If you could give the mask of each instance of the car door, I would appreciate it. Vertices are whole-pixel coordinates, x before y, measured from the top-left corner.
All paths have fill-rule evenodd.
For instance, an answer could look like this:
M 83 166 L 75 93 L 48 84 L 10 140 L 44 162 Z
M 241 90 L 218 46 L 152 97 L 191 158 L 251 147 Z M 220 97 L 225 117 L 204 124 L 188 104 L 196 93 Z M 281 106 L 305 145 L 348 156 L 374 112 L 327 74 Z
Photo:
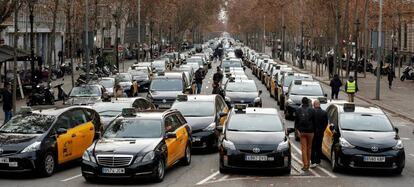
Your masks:
M 188 142 L 188 134 L 187 130 L 181 120 L 179 119 L 178 114 L 173 114 L 172 116 L 173 126 L 174 126 L 176 130 L 175 130 L 177 137 L 178 143 L 177 156 L 176 161 L 179 159 L 183 158 L 185 154 L 185 149 Z
M 322 151 L 325 156 L 330 159 L 331 157 L 331 150 L 334 138 L 334 133 L 331 131 L 330 126 L 337 126 L 338 122 L 338 115 L 337 108 L 334 106 L 332 106 L 327 109 L 328 119 L 328 124 L 325 130 L 323 138 L 322 147 Z
M 91 109 L 84 109 L 85 114 L 86 112 L 87 121 L 92 123 L 94 125 L 94 129 L 92 133 L 92 131 L 88 132 L 92 134 L 89 135 L 92 136 L 93 140 L 98 139 L 100 134 L 97 133 L 103 133 L 103 128 L 99 114 L 95 111 Z
M 177 160 L 178 154 L 177 156 L 179 145 L 178 136 L 177 134 L 177 138 L 166 138 L 165 140 L 167 147 L 167 153 L 168 151 L 167 158 L 167 165 L 168 167 L 172 165 Z M 165 133 L 174 133 L 176 129 L 174 128 L 173 121 L 173 116 L 171 115 L 169 115 L 165 117 L 164 123 Z
M 218 108 L 218 113 L 222 112 L 228 114 L 229 110 L 226 103 L 225 102 L 221 96 L 217 96 L 217 100 L 216 101 Z M 217 125 L 224 125 L 224 124 L 227 119 L 227 117 L 228 115 L 221 117 L 218 116 L 219 118 L 218 122 L 220 123 Z
M 56 122 L 54 129 L 56 135 L 57 149 L 58 154 L 57 155 L 58 163 L 60 164 L 74 159 L 74 146 L 76 145 L 73 138 L 74 134 L 73 125 L 72 119 L 69 112 L 65 112 L 59 116 Z M 56 133 L 58 129 L 65 129 L 68 131 L 65 133 L 60 135 Z
M 86 115 L 82 109 L 78 108 L 79 109 L 75 109 L 71 110 L 71 114 L 72 120 L 74 124 L 74 128 L 73 128 L 75 136 L 73 136 L 73 140 L 76 147 L 74 150 L 74 154 L 75 158 L 81 158 L 83 154 L 86 149 L 91 145 L 94 137 L 95 131 L 94 125 L 92 121 L 88 121 Z

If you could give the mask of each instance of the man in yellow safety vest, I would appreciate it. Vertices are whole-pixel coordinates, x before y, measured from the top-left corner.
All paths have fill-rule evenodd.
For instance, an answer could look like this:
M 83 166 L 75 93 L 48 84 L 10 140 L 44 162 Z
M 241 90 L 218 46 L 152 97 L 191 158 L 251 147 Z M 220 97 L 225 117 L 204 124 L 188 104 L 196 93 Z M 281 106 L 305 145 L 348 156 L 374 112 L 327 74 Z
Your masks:
M 356 82 L 352 76 L 350 76 L 349 79 L 345 85 L 345 90 L 348 95 L 348 102 L 354 102 L 354 97 L 356 92 L 358 92 L 358 87 Z

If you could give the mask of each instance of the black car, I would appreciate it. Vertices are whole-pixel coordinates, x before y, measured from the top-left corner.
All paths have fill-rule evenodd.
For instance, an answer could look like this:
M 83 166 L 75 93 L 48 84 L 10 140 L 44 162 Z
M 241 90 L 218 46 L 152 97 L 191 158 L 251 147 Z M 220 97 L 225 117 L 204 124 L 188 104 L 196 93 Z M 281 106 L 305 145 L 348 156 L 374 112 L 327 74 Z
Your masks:
M 219 132 L 216 130 L 216 126 L 220 126 L 224 124 L 227 116 L 226 115 L 229 110 L 224 100 L 221 96 L 217 95 L 179 95 L 174 103 L 171 108 L 180 111 L 187 121 L 192 128 L 192 138 L 193 142 L 192 147 L 199 149 L 209 149 L 213 150 L 217 149 L 218 143 Z
M 379 108 L 371 106 L 356 105 L 352 103 L 346 103 L 342 104 L 332 104 L 327 109 L 329 124 L 324 133 L 322 148 L 323 153 L 331 162 L 332 170 L 335 172 L 345 168 L 362 169 L 390 170 L 397 174 L 401 174 L 405 165 L 405 153 L 403 143 L 398 134 L 398 128 L 394 127 L 384 112 Z
M 103 134 L 102 138 L 92 144 L 84 153 L 82 157 L 81 169 L 83 177 L 88 181 L 94 181 L 99 178 L 131 178 L 148 177 L 158 182 L 162 181 L 164 177 L 166 169 L 172 167 L 178 162 L 188 166 L 191 162 L 191 129 L 182 115 L 177 110 L 157 111 L 151 111 L 136 113 L 134 108 L 123 109 L 121 115 L 110 124 Z
M 293 129 L 284 130 L 284 125 L 276 109 L 270 108 L 246 108 L 246 105 L 236 105 L 229 115 L 225 125 L 218 127 L 219 129 L 224 128 L 219 147 L 220 162 L 219 167 L 220 172 L 225 173 L 229 172 L 229 170 L 242 169 L 267 170 L 281 170 L 289 175 L 291 171 L 291 147 L 288 135 L 288 133 L 293 132 Z
M 168 72 L 166 73 L 161 73 L 154 77 L 151 83 L 149 92 L 147 96 L 149 100 L 153 102 L 156 107 L 162 109 L 166 109 L 170 108 L 173 103 L 176 99 L 177 95 L 183 94 L 191 91 L 191 85 L 187 81 L 184 72 Z
M 257 90 L 256 84 L 255 84 L 254 80 L 231 79 L 228 80 L 226 84 L 224 90 L 225 100 L 233 105 L 236 104 L 247 104 L 248 106 L 255 107 L 261 107 L 262 105 L 262 101 L 260 96 L 262 92 L 261 90 Z

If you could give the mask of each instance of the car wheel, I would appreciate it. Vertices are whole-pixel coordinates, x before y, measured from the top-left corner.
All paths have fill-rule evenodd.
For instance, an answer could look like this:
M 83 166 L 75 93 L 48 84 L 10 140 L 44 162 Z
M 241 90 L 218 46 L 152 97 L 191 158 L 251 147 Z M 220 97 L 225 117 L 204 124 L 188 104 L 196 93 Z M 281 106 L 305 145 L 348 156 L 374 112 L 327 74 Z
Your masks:
M 284 110 L 284 98 L 281 98 L 279 102 L 279 106 L 280 110 Z
M 335 151 L 332 150 L 331 157 L 331 167 L 333 172 L 338 172 L 340 169 L 338 163 L 337 165 L 337 160 L 336 156 Z
M 189 143 L 187 143 L 187 147 L 186 145 L 184 156 L 181 161 L 182 165 L 187 166 L 191 164 L 191 146 L 190 148 Z
M 54 156 L 51 152 L 47 152 L 49 153 L 46 153 L 42 160 L 41 160 L 39 168 L 40 171 L 39 172 L 40 176 L 45 177 L 47 177 L 52 176 L 55 170 L 56 166 L 56 160 Z
M 405 75 L 402 75 L 400 78 L 401 81 L 404 81 L 405 79 Z
M 155 170 L 154 174 L 154 178 L 156 182 L 162 182 L 164 178 L 165 174 L 165 164 L 163 159 L 161 158 L 160 158 L 157 165 L 158 165 L 156 169 Z
M 220 161 L 219 172 L 223 174 L 229 173 L 230 171 L 230 169 L 224 166 L 222 162 L 223 161 Z
M 290 175 L 291 173 L 291 166 L 289 166 L 281 171 L 283 172 L 283 173 L 287 175 Z

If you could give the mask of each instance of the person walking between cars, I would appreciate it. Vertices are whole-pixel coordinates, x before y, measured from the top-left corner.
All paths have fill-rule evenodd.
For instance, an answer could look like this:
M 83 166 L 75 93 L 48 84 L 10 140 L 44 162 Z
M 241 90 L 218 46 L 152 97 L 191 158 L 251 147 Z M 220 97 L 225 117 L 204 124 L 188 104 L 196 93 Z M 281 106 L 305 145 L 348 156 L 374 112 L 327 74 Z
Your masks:
M 353 77 L 354 76 L 350 76 L 349 79 L 345 85 L 345 90 L 348 95 L 348 102 L 354 102 L 355 93 L 358 92 L 358 87 L 356 82 Z
M 4 90 L 2 92 L 3 102 L 4 120 L 4 124 L 8 122 L 12 117 L 12 107 L 13 105 L 12 100 L 11 85 L 6 82 Z
M 220 67 L 217 67 L 217 71 L 213 76 L 213 89 L 212 94 L 220 94 L 220 84 L 223 78 L 223 73 L 221 71 Z
M 342 85 L 342 81 L 340 80 L 338 75 L 336 74 L 332 77 L 334 78 L 330 81 L 331 91 L 331 99 L 338 99 L 340 88 Z
M 320 102 L 321 101 L 317 100 L 313 102 L 314 112 L 314 129 L 315 127 L 314 135 L 312 143 L 311 160 L 311 168 L 317 167 L 320 164 L 322 155 L 322 143 L 324 132 L 327 126 L 328 122 L 328 117 L 326 111 L 322 110 L 320 106 Z
M 392 83 L 395 77 L 395 73 L 390 66 L 388 69 L 387 76 L 389 85 L 389 89 L 393 88 L 392 87 Z
M 203 69 L 201 67 L 195 72 L 195 76 L 196 90 L 196 94 L 200 94 L 201 93 L 202 83 L 204 78 Z
M 294 126 L 300 137 L 301 148 L 302 154 L 303 171 L 308 171 L 310 167 L 310 162 L 312 146 L 313 138 L 315 129 L 314 128 L 314 111 L 310 106 L 310 100 L 306 97 L 305 96 L 302 100 L 302 106 L 296 110 L 296 116 Z

